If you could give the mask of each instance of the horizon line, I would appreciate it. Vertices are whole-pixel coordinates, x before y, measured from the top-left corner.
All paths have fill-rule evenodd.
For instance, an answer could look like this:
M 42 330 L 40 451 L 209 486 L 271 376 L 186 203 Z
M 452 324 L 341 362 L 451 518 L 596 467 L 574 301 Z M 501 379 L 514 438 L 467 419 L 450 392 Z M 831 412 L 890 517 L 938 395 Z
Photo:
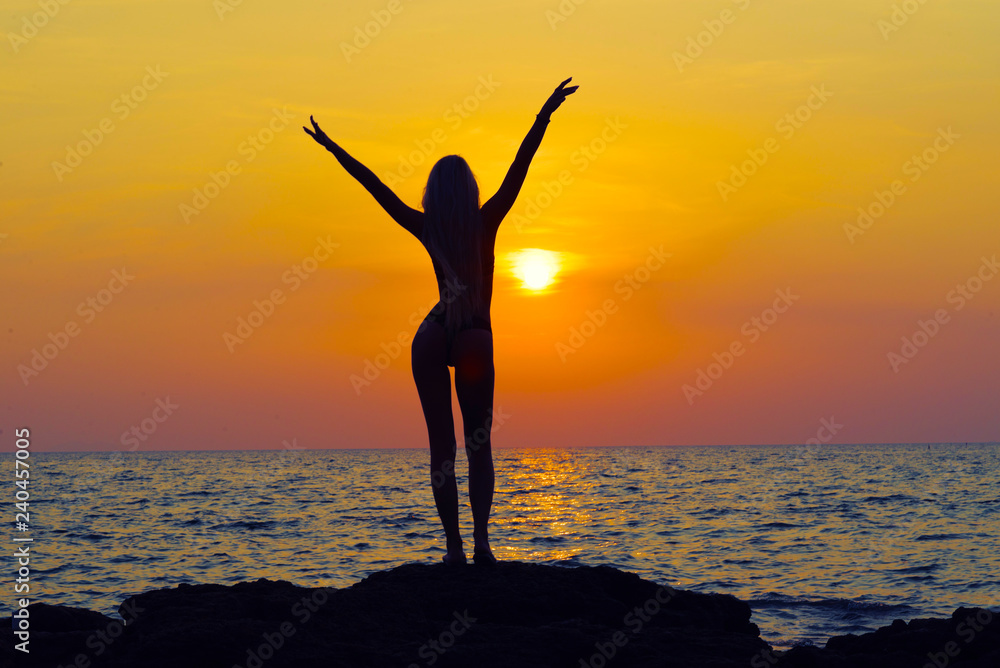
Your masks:
M 666 448 L 704 448 L 789 447 L 806 448 L 813 447 L 817 450 L 832 447 L 889 446 L 914 445 L 912 446 L 1000 445 L 1000 441 L 954 441 L 948 442 L 930 441 L 914 442 L 901 442 L 833 443 L 824 443 L 814 447 L 804 443 L 788 443 L 766 444 L 759 443 L 741 444 L 670 444 L 648 445 L 583 445 L 549 446 L 528 445 L 514 446 L 493 446 L 493 450 L 560 450 L 583 449 Z M 287 448 L 202 449 L 150 450 L 122 450 L 116 449 L 94 450 L 40 450 L 32 449 L 32 454 L 97 454 L 112 453 L 131 454 L 184 453 L 203 452 L 207 453 L 240 452 L 340 451 L 401 450 L 427 450 L 427 446 L 374 446 L 376 447 L 324 448 L 309 448 L 305 447 Z M 14 456 L 14 452 L 5 452 L 0 455 Z

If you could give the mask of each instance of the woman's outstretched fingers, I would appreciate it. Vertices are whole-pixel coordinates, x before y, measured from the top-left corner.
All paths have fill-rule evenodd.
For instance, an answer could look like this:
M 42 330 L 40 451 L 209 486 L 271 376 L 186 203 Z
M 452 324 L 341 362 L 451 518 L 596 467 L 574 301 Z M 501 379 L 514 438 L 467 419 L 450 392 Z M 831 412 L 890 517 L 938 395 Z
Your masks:
M 563 92 L 567 94 L 571 93 L 580 87 L 579 86 L 575 86 L 568 88 L 565 87 L 571 80 L 572 82 L 572 77 L 570 77 L 562 82 L 556 90 L 559 92 Z
M 310 120 L 313 126 L 313 130 L 310 130 L 304 126 L 303 127 L 304 131 L 312 137 L 316 141 L 322 145 L 329 148 L 332 143 L 333 143 L 317 123 L 312 115 L 310 115 Z
M 556 88 L 543 107 L 543 113 L 550 114 L 559 108 L 565 100 L 567 96 L 575 92 L 580 86 L 564 87 L 572 80 L 572 76 L 564 81 Z
M 313 126 L 314 130 L 310 130 L 308 127 L 302 126 L 304 131 L 314 139 L 317 139 L 316 131 L 319 129 L 312 115 L 310 115 L 310 120 Z

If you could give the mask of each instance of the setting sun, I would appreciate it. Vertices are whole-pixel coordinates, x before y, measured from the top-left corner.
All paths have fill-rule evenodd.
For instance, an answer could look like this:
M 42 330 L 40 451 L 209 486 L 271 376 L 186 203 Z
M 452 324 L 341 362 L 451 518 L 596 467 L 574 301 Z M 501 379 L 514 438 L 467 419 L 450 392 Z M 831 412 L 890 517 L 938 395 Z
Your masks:
M 560 254 L 556 252 L 532 248 L 520 250 L 510 254 L 513 274 L 522 280 L 522 288 L 534 291 L 544 290 L 552 284 L 561 267 Z

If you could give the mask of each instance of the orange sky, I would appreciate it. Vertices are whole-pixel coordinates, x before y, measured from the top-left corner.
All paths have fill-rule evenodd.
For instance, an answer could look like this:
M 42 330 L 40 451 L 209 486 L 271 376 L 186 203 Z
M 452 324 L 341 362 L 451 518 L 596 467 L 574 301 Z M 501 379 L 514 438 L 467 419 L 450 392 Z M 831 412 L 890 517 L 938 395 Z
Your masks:
M 1000 5 L 975 0 L 927 1 L 910 15 L 881 0 L 812 3 L 752 0 L 560 3 L 555 0 L 325 3 L 206 0 L 71 2 L 47 17 L 37 2 L 13 0 L 5 5 L 0 150 L 0 390 L 3 436 L 28 425 L 39 449 L 230 449 L 422 446 L 427 440 L 405 344 L 437 296 L 428 256 L 301 127 L 313 113 L 329 135 L 417 207 L 432 162 L 454 152 L 469 160 L 486 200 L 494 192 L 550 90 L 569 75 L 582 87 L 554 115 L 519 198 L 499 234 L 493 309 L 497 374 L 496 405 L 506 417 L 494 436 L 495 446 L 801 443 L 814 436 L 837 442 L 997 440 L 1000 429 L 1000 283 L 991 259 L 1000 256 L 997 200 L 1000 96 Z M 549 286 L 527 290 L 512 263 L 524 253 L 553 259 Z M 241 344 L 225 338 L 276 290 L 281 300 Z

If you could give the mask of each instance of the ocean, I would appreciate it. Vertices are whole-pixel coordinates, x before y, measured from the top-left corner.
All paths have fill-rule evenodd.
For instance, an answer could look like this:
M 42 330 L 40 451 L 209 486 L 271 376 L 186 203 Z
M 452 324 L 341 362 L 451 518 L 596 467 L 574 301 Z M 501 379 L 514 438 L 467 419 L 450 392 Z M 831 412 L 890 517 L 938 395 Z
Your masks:
M 497 481 L 490 538 L 497 558 L 567 566 L 604 564 L 637 573 L 648 580 L 697 591 L 729 593 L 749 602 L 763 638 L 777 648 L 810 643 L 821 645 L 832 635 L 871 631 L 896 619 L 949 615 L 958 605 L 1000 608 L 1000 444 L 915 444 L 909 445 L 494 449 Z M 304 586 L 347 587 L 373 572 L 408 562 L 438 562 L 443 554 L 443 535 L 431 495 L 428 452 L 416 449 L 288 450 L 276 451 L 196 452 L 32 453 L 31 524 L 34 600 L 95 609 L 114 617 L 125 596 L 182 583 L 233 583 L 261 578 L 282 579 Z M 465 548 L 471 559 L 471 514 L 468 508 L 464 452 L 457 465 Z M 7 452 L 3 470 L 12 471 Z

